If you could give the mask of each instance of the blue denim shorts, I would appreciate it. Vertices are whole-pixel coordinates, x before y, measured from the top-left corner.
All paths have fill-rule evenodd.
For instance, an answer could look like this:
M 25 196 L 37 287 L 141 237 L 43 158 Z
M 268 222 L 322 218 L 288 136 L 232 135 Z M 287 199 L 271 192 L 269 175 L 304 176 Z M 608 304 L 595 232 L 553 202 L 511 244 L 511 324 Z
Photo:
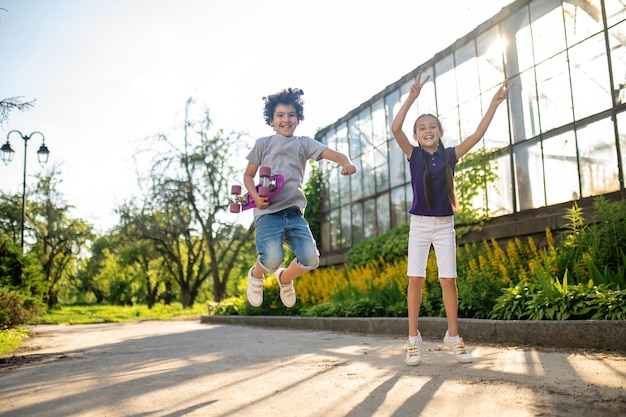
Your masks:
M 411 215 L 408 250 L 408 266 L 407 275 L 417 277 L 426 277 L 426 271 L 427 261 L 431 245 L 434 247 L 438 270 L 438 274 L 439 278 L 457 278 L 456 261 L 456 242 L 453 216 L 427 216 Z
M 311 270 L 317 268 L 319 264 L 319 251 L 308 224 L 299 208 L 288 208 L 275 213 L 258 216 L 254 220 L 256 231 L 256 245 L 260 260 L 260 264 L 269 272 L 275 272 L 284 262 L 284 255 L 283 242 L 294 252 L 298 266 L 302 268 Z

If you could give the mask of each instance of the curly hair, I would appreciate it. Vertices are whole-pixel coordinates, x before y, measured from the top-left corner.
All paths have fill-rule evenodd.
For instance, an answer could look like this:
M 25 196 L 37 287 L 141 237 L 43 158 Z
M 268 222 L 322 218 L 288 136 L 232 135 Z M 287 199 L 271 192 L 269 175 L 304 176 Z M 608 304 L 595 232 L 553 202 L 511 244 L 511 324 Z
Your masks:
M 275 109 L 278 104 L 293 105 L 295 108 L 298 120 L 300 121 L 304 120 L 303 106 L 304 102 L 300 97 L 304 94 L 303 90 L 296 88 L 286 88 L 275 94 L 270 95 L 262 98 L 265 103 L 263 114 L 266 124 L 269 125 L 274 116 Z

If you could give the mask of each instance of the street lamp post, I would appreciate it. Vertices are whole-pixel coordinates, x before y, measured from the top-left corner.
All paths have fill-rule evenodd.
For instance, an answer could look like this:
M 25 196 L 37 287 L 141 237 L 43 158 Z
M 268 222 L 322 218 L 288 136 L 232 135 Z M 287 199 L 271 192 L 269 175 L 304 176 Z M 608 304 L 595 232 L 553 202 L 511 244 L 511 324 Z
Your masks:
M 7 141 L 0 149 L 1 153 L 0 156 L 5 165 L 7 165 L 12 161 L 15 152 L 12 148 L 10 144 L 9 138 L 12 133 L 17 133 L 24 142 L 24 151 L 22 195 L 21 220 L 21 246 L 23 251 L 24 245 L 25 215 L 26 178 L 27 168 L 27 143 L 36 133 L 42 137 L 42 143 L 37 152 L 39 162 L 42 167 L 47 163 L 49 155 L 49 151 L 45 143 L 45 137 L 41 132 L 37 131 L 33 132 L 29 135 L 25 135 L 17 130 L 11 130 L 7 135 Z

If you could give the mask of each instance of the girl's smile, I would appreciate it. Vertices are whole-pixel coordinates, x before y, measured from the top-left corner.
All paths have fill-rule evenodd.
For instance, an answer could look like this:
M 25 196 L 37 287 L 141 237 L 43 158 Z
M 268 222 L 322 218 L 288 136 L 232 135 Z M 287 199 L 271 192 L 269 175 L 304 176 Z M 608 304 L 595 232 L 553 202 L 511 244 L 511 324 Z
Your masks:
M 443 134 L 438 122 L 433 116 L 422 116 L 417 122 L 415 128 L 414 138 L 422 147 L 425 150 L 432 153 L 438 149 L 439 141 Z

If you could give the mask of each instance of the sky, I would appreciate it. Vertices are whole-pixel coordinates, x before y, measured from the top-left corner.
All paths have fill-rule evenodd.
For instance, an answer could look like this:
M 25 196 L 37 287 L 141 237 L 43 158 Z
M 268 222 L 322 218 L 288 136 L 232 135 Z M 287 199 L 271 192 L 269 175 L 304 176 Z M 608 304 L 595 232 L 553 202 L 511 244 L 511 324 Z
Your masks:
M 54 167 L 61 172 L 59 191 L 73 208 L 69 214 L 91 223 L 96 231 L 104 233 L 118 222 L 114 209 L 138 194 L 135 155 L 150 135 L 173 132 L 189 98 L 208 108 L 215 129 L 243 133 L 251 149 L 255 139 L 273 133 L 264 121 L 262 97 L 288 87 L 300 87 L 304 92 L 305 120 L 301 122 L 295 134 L 314 137 L 316 131 L 337 120 L 500 11 L 512 0 L 445 0 L 433 1 L 405 0 L 0 0 L 0 98 L 19 97 L 25 101 L 36 100 L 34 108 L 24 112 L 14 111 L 0 128 L 0 143 L 5 144 L 8 132 L 15 129 L 26 135 L 40 131 L 51 153 L 46 167 L 39 167 L 36 152 L 42 142 L 39 134 L 27 142 L 27 187 L 34 183 L 34 175 Z M 9 140 L 15 152 L 14 160 L 6 166 L 0 162 L 0 191 L 21 194 L 25 142 L 14 133 Z

